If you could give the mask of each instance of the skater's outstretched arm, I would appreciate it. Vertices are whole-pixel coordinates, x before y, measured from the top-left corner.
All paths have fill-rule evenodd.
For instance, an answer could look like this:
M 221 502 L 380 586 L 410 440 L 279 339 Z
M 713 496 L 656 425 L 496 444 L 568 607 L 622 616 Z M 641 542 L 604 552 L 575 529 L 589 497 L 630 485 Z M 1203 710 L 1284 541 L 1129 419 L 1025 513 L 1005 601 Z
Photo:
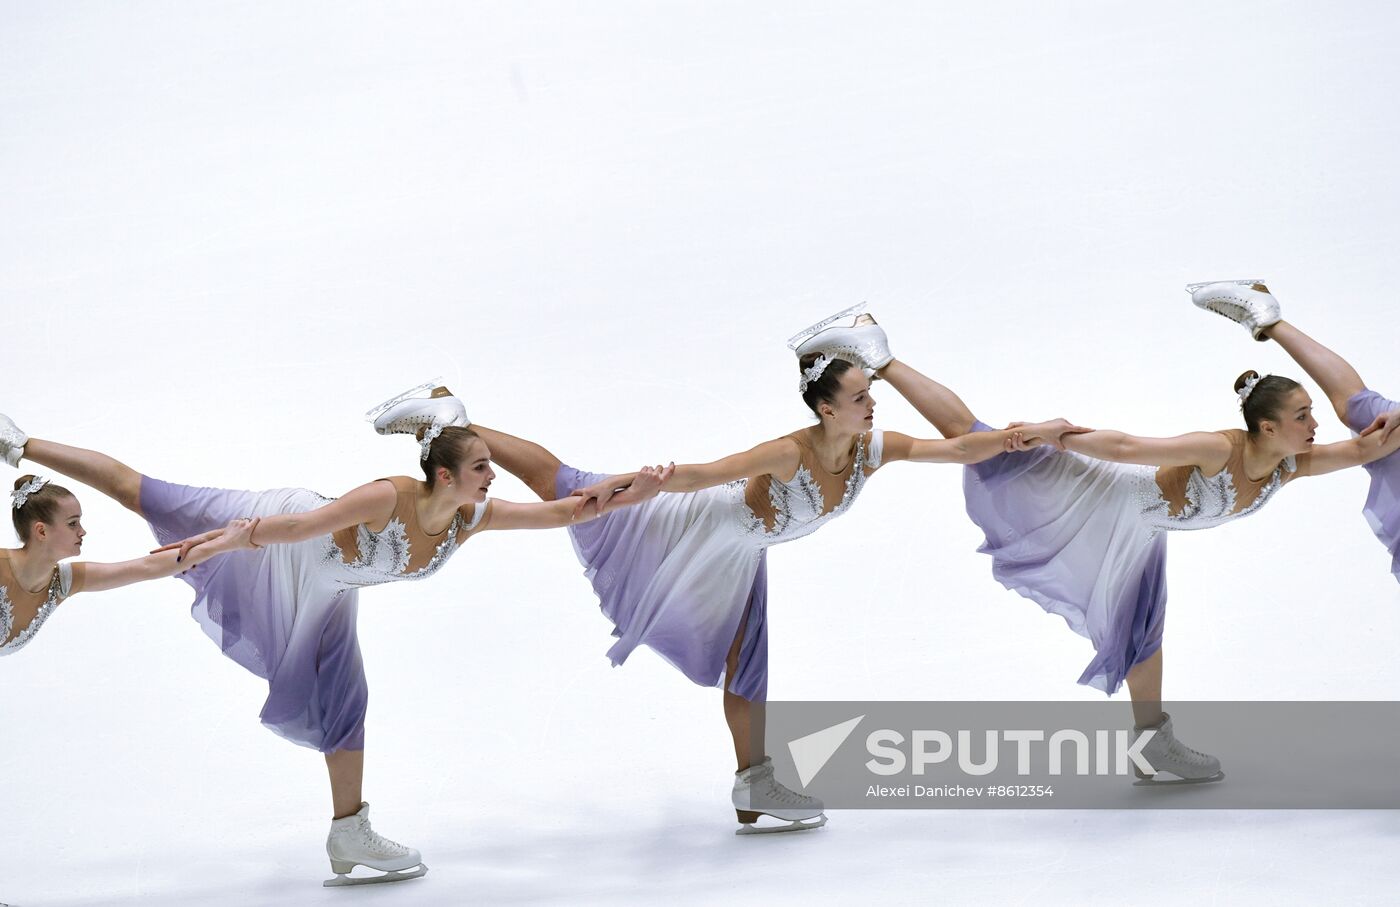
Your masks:
M 1008 441 L 1019 438 L 1020 443 L 1015 449 L 1026 449 L 1045 444 L 1064 450 L 1062 438 L 1068 434 L 1088 432 L 1092 430 L 1074 425 L 1062 419 L 1039 423 L 1024 423 L 1002 430 L 975 432 L 947 439 L 917 439 L 895 432 L 884 432 L 883 462 L 906 460 L 915 462 L 973 464 L 982 462 L 1005 451 Z
M 691 492 L 741 479 L 764 475 L 773 475 L 789 482 L 800 466 L 800 453 L 796 442 L 786 437 L 759 444 L 747 451 L 731 455 L 709 463 L 673 465 L 671 475 L 661 484 L 660 491 L 671 492 Z M 638 472 L 613 476 L 587 487 L 575 490 L 569 499 L 580 513 L 589 501 L 596 500 L 605 508 L 609 500 L 617 491 L 630 485 L 637 478 Z
M 252 520 L 234 520 L 222 529 L 207 534 L 210 538 L 196 547 L 186 556 L 175 550 L 165 550 L 137 559 L 115 563 L 86 562 L 82 564 L 85 574 L 82 590 L 92 592 L 109 590 L 149 580 L 173 576 L 223 553 L 253 547 L 251 538 L 260 521 Z
M 483 530 L 542 529 L 565 527 L 594 519 L 603 514 L 627 506 L 636 504 L 655 496 L 665 481 L 670 478 L 675 468 L 674 464 L 664 467 L 646 467 L 636 473 L 627 488 L 610 496 L 601 509 L 596 499 L 585 501 L 583 509 L 579 510 L 577 498 L 569 497 L 541 503 L 517 503 L 496 499 L 491 502 L 491 514 Z
M 380 479 L 356 488 L 328 504 L 310 511 L 280 514 L 264 517 L 258 523 L 253 544 L 259 547 L 271 544 L 293 543 L 364 523 L 375 525 L 384 524 L 390 519 L 397 501 L 397 491 L 388 479 Z M 154 550 L 153 554 L 177 549 L 182 559 L 199 546 L 216 537 L 218 530 L 197 535 Z
M 1400 450 L 1400 431 L 1388 435 L 1381 427 L 1388 424 L 1393 433 L 1395 413 L 1380 416 L 1356 438 L 1331 444 L 1315 446 L 1312 451 L 1307 475 L 1321 475 L 1350 467 L 1368 464 Z
M 1194 432 L 1170 438 L 1157 438 L 1137 436 L 1111 430 L 1098 430 L 1085 433 L 1063 436 L 1065 449 L 1095 458 L 1116 462 L 1155 466 L 1195 466 L 1211 476 L 1224 467 L 1231 456 L 1232 446 L 1228 438 L 1219 432 Z

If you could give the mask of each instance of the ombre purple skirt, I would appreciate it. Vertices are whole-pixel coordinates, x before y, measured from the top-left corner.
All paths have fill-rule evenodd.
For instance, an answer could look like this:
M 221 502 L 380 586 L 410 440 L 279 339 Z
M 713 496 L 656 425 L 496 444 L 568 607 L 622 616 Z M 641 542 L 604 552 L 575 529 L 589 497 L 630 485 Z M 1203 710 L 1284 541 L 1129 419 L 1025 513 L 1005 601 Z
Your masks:
M 607 652 L 614 665 L 622 664 L 640 644 L 650 647 L 697 684 L 722 687 L 749 700 L 765 700 L 767 687 L 766 587 L 766 553 L 734 529 L 734 509 L 724 486 L 688 493 L 664 493 L 635 506 L 618 509 L 598 519 L 569 528 L 572 543 L 618 641 Z M 607 474 L 585 472 L 562 465 L 556 476 L 556 496 L 563 498 L 573 490 L 607 478 Z M 726 659 L 741 625 L 745 629 L 734 677 L 725 678 Z
M 1391 572 L 1400 582 L 1400 456 L 1394 454 L 1364 466 L 1370 477 L 1370 485 L 1362 513 L 1377 537 L 1391 554 Z M 1400 409 L 1400 403 L 1383 397 L 1375 391 L 1367 389 L 1356 394 L 1348 401 L 1346 423 L 1355 432 L 1360 432 L 1380 415 Z
M 1078 681 L 1110 694 L 1118 690 L 1130 669 L 1160 650 L 1165 620 L 1165 535 L 1143 522 L 1141 496 L 1152 476 L 1151 468 L 1106 462 L 1043 446 L 1028 451 L 1005 453 L 964 469 L 964 490 L 968 514 L 987 536 L 979 551 L 993 557 L 993 575 L 1001 584 L 1040 604 L 1046 611 L 1061 616 L 1072 630 L 1090 639 L 1096 652 Z M 992 429 L 977 421 L 974 432 Z
M 363 749 L 368 690 L 356 634 L 357 594 L 332 582 L 323 567 L 326 541 L 322 536 L 302 542 L 227 553 L 200 564 L 180 575 L 197 593 L 191 613 L 225 655 L 268 683 L 268 695 L 260 716 L 264 726 L 295 743 L 325 752 Z M 224 526 L 233 519 L 309 511 L 326 503 L 320 495 L 300 488 L 254 492 L 177 485 L 142 476 L 140 506 L 157 540 L 163 545 Z

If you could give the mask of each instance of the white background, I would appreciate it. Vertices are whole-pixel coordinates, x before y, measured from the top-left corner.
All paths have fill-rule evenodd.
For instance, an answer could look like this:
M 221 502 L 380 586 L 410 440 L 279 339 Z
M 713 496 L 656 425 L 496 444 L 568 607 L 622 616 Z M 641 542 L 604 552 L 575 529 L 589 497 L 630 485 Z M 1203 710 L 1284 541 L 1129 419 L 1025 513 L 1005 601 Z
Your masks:
M 1397 224 L 1397 15 L 1384 3 L 987 4 L 689 3 L 10 3 L 0 5 L 0 266 L 5 411 L 32 435 L 92 446 L 170 480 L 248 488 L 295 485 L 335 494 L 380 475 L 415 471 L 413 441 L 374 436 L 361 413 L 401 388 L 441 374 L 479 422 L 541 440 L 568 462 L 597 470 L 712 459 L 805 425 L 786 336 L 833 310 L 867 299 L 900 356 L 955 388 L 987 422 L 1054 417 L 1155 435 L 1238 425 L 1232 382 L 1245 367 L 1303 376 L 1278 350 L 1189 305 L 1187 280 L 1266 276 L 1291 320 L 1346 354 L 1379 390 L 1400 395 L 1391 320 Z M 716 690 L 694 687 L 646 649 L 615 671 L 602 655 L 611 640 L 563 531 L 481 536 L 432 582 L 370 590 L 361 598 L 360 633 L 372 684 L 367 791 L 378 829 L 425 852 L 427 880 L 357 892 L 376 903 L 969 901 L 1382 901 L 1395 885 L 1398 821 L 1392 812 L 838 812 L 820 833 L 737 840 L 727 800 L 733 760 Z M 321 759 L 259 728 L 262 684 L 222 657 L 187 616 L 188 588 L 164 581 L 70 601 L 23 653 L 0 664 L 0 900 L 20 904 L 308 904 L 351 894 L 321 891 L 329 799 Z M 814 537 L 770 552 L 773 699 L 1050 699 L 1100 696 L 1076 685 L 1089 644 L 991 579 L 953 467 L 900 464 L 880 473 L 851 514 Z M 1166 694 L 1179 699 L 1391 699 L 1399 687 L 1400 592 L 1359 513 L 1367 478 L 1359 471 L 1293 485 L 1261 515 L 1214 531 L 1172 537 Z M 137 556 L 151 541 L 138 518 L 80 487 L 92 560 Z M 927 437 L 933 430 L 879 384 L 877 425 Z M 1317 392 L 1322 442 L 1347 437 Z M 528 500 L 524 486 L 503 477 L 500 496 Z

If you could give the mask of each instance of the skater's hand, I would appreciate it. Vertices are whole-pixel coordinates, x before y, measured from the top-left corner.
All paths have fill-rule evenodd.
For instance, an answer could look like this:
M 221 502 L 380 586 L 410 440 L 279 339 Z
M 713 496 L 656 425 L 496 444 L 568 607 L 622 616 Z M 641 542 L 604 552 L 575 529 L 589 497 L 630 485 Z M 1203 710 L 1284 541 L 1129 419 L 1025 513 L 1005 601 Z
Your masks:
M 254 533 L 261 519 L 257 517 L 249 519 L 238 519 L 231 521 L 211 543 L 215 547 L 220 551 L 229 551 L 263 547 L 254 543 L 253 538 Z
M 1388 443 L 1393 432 L 1400 427 L 1400 410 L 1383 414 L 1379 416 L 1369 425 L 1359 433 L 1363 438 L 1379 431 L 1378 446 L 1384 446 Z
M 642 502 L 656 495 L 667 480 L 671 477 L 675 470 L 675 464 L 671 463 L 665 466 L 644 467 L 638 472 L 629 487 L 613 496 L 613 503 L 617 506 L 627 506 Z M 603 512 L 601 506 L 599 512 Z
M 597 511 L 601 513 L 606 504 L 618 490 L 617 486 L 612 480 L 608 479 L 590 486 L 576 489 L 570 493 L 570 497 L 577 497 L 578 501 L 573 512 L 573 518 L 576 519 L 582 515 L 590 501 L 597 501 Z
M 150 554 L 156 554 L 167 551 L 179 549 L 180 553 L 177 557 L 177 562 L 183 561 L 192 549 L 220 537 L 224 532 L 225 528 L 220 528 L 189 537 L 183 540 L 171 543 L 152 550 Z
M 1062 418 L 1041 423 L 1014 422 L 1008 425 L 1008 430 L 1015 429 L 1004 445 L 1007 451 L 1024 451 L 1040 445 L 1050 446 L 1057 450 L 1064 450 L 1063 435 L 1089 432 L 1094 429 L 1076 425 Z

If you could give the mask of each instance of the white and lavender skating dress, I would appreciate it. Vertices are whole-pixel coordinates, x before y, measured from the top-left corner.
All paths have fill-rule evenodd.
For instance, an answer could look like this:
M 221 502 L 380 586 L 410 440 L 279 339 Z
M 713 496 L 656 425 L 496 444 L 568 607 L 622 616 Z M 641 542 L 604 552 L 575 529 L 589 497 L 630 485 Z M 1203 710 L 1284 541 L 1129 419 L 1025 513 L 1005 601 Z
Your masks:
M 55 610 L 63 601 L 81 591 L 85 581 L 86 565 L 63 563 L 56 565 L 46 588 L 36 593 L 29 592 L 18 581 L 13 571 L 9 550 L 0 548 L 0 656 L 12 655 L 27 645 L 39 631 Z
M 1207 477 L 1196 467 L 1155 467 L 1113 463 L 1047 447 L 1003 454 L 965 469 L 964 488 L 968 514 L 987 536 L 979 551 L 992 555 L 994 578 L 1064 619 L 1074 631 L 1089 638 L 1097 652 L 1078 681 L 1109 693 L 1117 691 L 1131 667 L 1151 657 L 1160 648 L 1164 626 L 1166 531 L 1210 528 L 1257 511 L 1290 479 L 1307 473 L 1310 454 L 1284 460 L 1260 482 L 1249 479 L 1244 469 L 1245 431 L 1221 431 L 1233 445 L 1229 461 L 1217 475 Z M 978 421 L 973 430 L 992 430 Z
M 1392 556 L 1391 572 L 1400 582 L 1400 456 L 1393 454 L 1364 466 L 1370 477 L 1370 487 L 1362 512 L 1373 531 Z M 1400 403 L 1383 397 L 1373 390 L 1366 389 L 1349 398 L 1346 423 L 1355 432 L 1360 432 L 1380 415 L 1400 409 Z
M 363 524 L 300 542 L 227 553 L 196 566 L 180 576 L 197 592 L 191 614 L 228 657 L 268 682 L 269 692 L 260 717 L 265 726 L 293 742 L 325 752 L 362 749 L 368 693 L 356 632 L 357 590 L 362 586 L 426 578 L 436 572 L 467 538 L 489 524 L 490 502 L 476 505 L 470 515 L 458 512 L 448 527 L 436 535 L 427 533 L 416 519 L 414 478 L 389 478 L 398 494 L 394 513 L 383 529 L 375 533 Z M 332 500 L 306 489 L 281 489 L 258 492 L 184 486 L 142 477 L 141 510 L 162 545 L 223 526 L 233 519 L 310 511 Z
M 804 430 L 785 436 L 800 449 L 800 465 L 790 482 L 767 474 L 689 493 L 666 493 L 570 529 L 572 542 L 618 640 L 607 653 L 615 665 L 620 664 L 640 645 L 649 646 L 699 685 L 721 686 L 752 701 L 767 698 L 766 548 L 804 536 L 849 509 L 868 477 L 880 466 L 883 440 L 880 430 L 857 437 L 848 466 L 837 474 L 823 469 Z M 559 498 L 608 476 L 561 466 L 555 479 Z M 725 681 L 725 662 L 742 623 L 744 634 L 735 676 Z

